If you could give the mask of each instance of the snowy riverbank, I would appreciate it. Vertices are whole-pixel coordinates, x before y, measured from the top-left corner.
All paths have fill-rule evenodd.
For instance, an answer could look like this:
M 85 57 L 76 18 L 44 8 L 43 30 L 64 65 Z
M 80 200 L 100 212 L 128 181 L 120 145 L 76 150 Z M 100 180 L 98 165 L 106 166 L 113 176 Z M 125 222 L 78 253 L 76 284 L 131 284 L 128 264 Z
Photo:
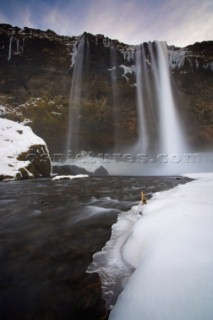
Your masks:
M 117 222 L 112 228 L 112 237 L 103 250 L 95 255 L 93 264 L 89 269 L 98 272 L 102 277 L 104 296 L 109 306 L 113 299 L 113 292 L 110 292 L 111 284 L 116 281 L 120 281 L 120 286 L 126 284 L 110 314 L 109 320 L 142 320 L 164 320 L 168 319 L 179 320 L 203 320 L 212 319 L 213 313 L 212 297 L 213 293 L 213 236 L 212 232 L 213 226 L 213 173 L 189 175 L 192 178 L 199 179 L 164 192 L 156 193 L 147 205 L 134 207 L 129 211 L 120 214 Z M 143 215 L 139 214 L 142 208 Z

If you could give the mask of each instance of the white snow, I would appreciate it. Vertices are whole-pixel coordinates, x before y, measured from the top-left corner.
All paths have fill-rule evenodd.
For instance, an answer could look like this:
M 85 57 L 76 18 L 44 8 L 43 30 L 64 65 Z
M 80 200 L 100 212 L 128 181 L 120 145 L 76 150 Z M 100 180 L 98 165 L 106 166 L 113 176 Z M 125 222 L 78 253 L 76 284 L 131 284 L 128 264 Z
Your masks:
M 128 81 L 129 81 L 129 77 L 128 79 L 127 74 L 131 74 L 136 72 L 136 68 L 135 65 L 129 66 L 121 65 L 118 67 L 123 69 L 123 78 L 124 76 L 127 80 Z
M 8 108 L 2 105 L 0 105 L 0 116 L 3 115 L 7 114 L 8 112 Z
M 102 254 L 101 263 L 94 256 L 94 264 L 91 269 L 96 270 L 105 280 L 104 286 L 105 296 L 110 295 L 109 289 L 112 283 L 122 276 L 123 271 L 135 270 L 129 278 L 124 279 L 126 284 L 109 316 L 109 320 L 181 320 L 211 320 L 213 316 L 213 306 L 212 302 L 213 288 L 213 173 L 200 174 L 196 173 L 189 176 L 199 179 L 184 185 L 180 185 L 168 191 L 157 193 L 146 205 L 133 207 L 130 211 L 119 215 L 118 222 L 113 226 L 112 237 L 100 254 Z M 142 211 L 143 215 L 138 214 Z
M 78 41 L 77 41 L 73 43 L 71 55 L 71 68 L 74 66 L 77 54 L 78 53 L 77 46 Z
M 32 145 L 37 145 L 37 144 L 46 146 L 45 142 L 39 137 L 35 135 L 32 131 L 30 127 L 5 119 L 0 118 L 0 174 L 7 175 L 15 178 L 20 168 L 25 168 L 29 163 L 29 161 L 18 161 L 17 158 L 22 152 L 26 152 Z
M 173 50 L 169 49 L 168 51 L 169 65 L 172 69 L 179 68 L 183 67 L 187 52 L 183 49 Z
M 53 111 L 51 111 L 52 114 L 57 116 L 61 116 L 61 113 Z
M 32 120 L 25 118 L 27 119 L 25 119 L 19 124 L 26 125 L 33 122 L 32 121 Z
M 88 175 L 82 174 L 79 174 L 75 175 L 62 175 L 54 177 L 52 180 L 71 180 L 77 178 L 86 178 L 90 176 Z
M 135 53 L 136 47 L 134 46 L 128 46 L 125 48 L 120 49 L 121 54 L 123 54 L 124 60 L 129 61 L 127 62 L 134 61 L 135 57 Z

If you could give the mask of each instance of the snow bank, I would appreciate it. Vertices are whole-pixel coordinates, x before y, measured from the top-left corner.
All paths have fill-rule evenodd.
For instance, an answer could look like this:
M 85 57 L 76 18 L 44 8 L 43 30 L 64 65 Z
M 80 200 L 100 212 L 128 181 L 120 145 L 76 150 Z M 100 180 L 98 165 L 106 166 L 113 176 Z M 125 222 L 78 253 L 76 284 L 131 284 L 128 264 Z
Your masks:
M 113 227 L 112 238 L 100 254 L 106 253 L 105 258 L 107 262 L 104 266 L 99 264 L 98 260 L 94 256 L 93 268 L 110 283 L 116 280 L 116 274 L 120 271 L 121 276 L 123 267 L 135 270 L 130 277 L 125 280 L 126 285 L 110 314 L 109 320 L 142 320 L 190 320 L 211 320 L 213 316 L 213 306 L 212 302 L 213 290 L 213 182 L 213 174 L 209 173 L 202 175 L 192 175 L 200 179 L 164 192 L 158 193 L 142 208 L 143 215 L 138 214 L 141 210 L 140 206 L 134 207 L 129 212 L 120 214 L 118 221 Z
M 27 172 L 27 167 L 30 163 L 30 161 L 20 161 L 16 159 L 20 154 L 29 150 L 31 146 L 36 145 L 44 146 L 45 150 L 47 150 L 46 144 L 41 138 L 37 136 L 32 132 L 31 128 L 9 120 L 0 118 L 0 175 L 11 177 L 16 177 L 19 172 L 20 175 L 20 169 L 24 167 Z M 28 172 L 28 175 L 33 177 L 33 175 Z

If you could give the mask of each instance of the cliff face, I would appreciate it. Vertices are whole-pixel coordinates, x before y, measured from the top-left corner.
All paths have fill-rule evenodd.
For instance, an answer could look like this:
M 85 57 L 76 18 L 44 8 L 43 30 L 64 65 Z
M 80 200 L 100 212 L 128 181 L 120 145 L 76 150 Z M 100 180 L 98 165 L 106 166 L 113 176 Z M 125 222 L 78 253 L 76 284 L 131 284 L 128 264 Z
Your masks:
M 170 63 L 173 70 L 172 74 L 181 103 L 186 120 L 186 125 L 188 128 L 188 134 L 190 142 L 195 146 L 201 148 L 207 148 L 212 149 L 213 144 L 212 140 L 213 132 L 213 60 L 213 41 L 209 42 L 196 43 L 181 50 L 174 50 L 171 55 L 176 63 Z M 176 54 L 179 52 L 179 60 Z M 181 61 L 180 55 L 182 59 Z
M 138 120 L 136 108 L 136 102 L 135 46 L 129 46 L 107 38 L 101 35 L 84 34 L 82 66 L 81 71 L 76 65 L 79 52 L 81 37 L 62 37 L 49 30 L 45 32 L 26 28 L 21 29 L 7 25 L 0 25 L 0 116 L 13 120 L 27 123 L 32 127 L 33 131 L 45 140 L 51 153 L 63 152 L 66 143 L 70 101 L 74 82 L 81 85 L 81 91 L 75 100 L 75 112 L 70 114 L 72 125 L 72 135 L 74 140 L 78 136 L 78 143 L 80 150 L 106 151 L 114 146 L 115 142 L 121 146 L 136 140 L 138 133 Z M 194 147 L 212 148 L 213 118 L 213 42 L 204 42 L 192 45 L 182 49 L 173 47 L 168 47 L 172 81 L 177 103 L 182 121 L 187 129 L 187 138 Z M 150 57 L 145 45 L 147 65 L 150 65 Z

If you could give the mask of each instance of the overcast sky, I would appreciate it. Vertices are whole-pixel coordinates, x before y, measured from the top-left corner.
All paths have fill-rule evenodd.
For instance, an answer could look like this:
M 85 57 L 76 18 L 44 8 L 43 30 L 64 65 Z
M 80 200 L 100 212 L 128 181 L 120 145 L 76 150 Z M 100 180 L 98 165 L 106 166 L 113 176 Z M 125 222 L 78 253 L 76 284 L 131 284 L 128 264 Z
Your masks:
M 7 23 L 21 27 L 25 26 L 44 30 L 51 29 L 57 33 L 63 35 L 80 35 L 85 31 L 94 34 L 100 33 L 113 39 L 117 39 L 122 42 L 129 44 L 138 44 L 147 41 L 162 40 L 167 41 L 168 45 L 184 46 L 198 41 L 213 40 L 213 0 L 26 0 L 0 0 L 0 23 Z

